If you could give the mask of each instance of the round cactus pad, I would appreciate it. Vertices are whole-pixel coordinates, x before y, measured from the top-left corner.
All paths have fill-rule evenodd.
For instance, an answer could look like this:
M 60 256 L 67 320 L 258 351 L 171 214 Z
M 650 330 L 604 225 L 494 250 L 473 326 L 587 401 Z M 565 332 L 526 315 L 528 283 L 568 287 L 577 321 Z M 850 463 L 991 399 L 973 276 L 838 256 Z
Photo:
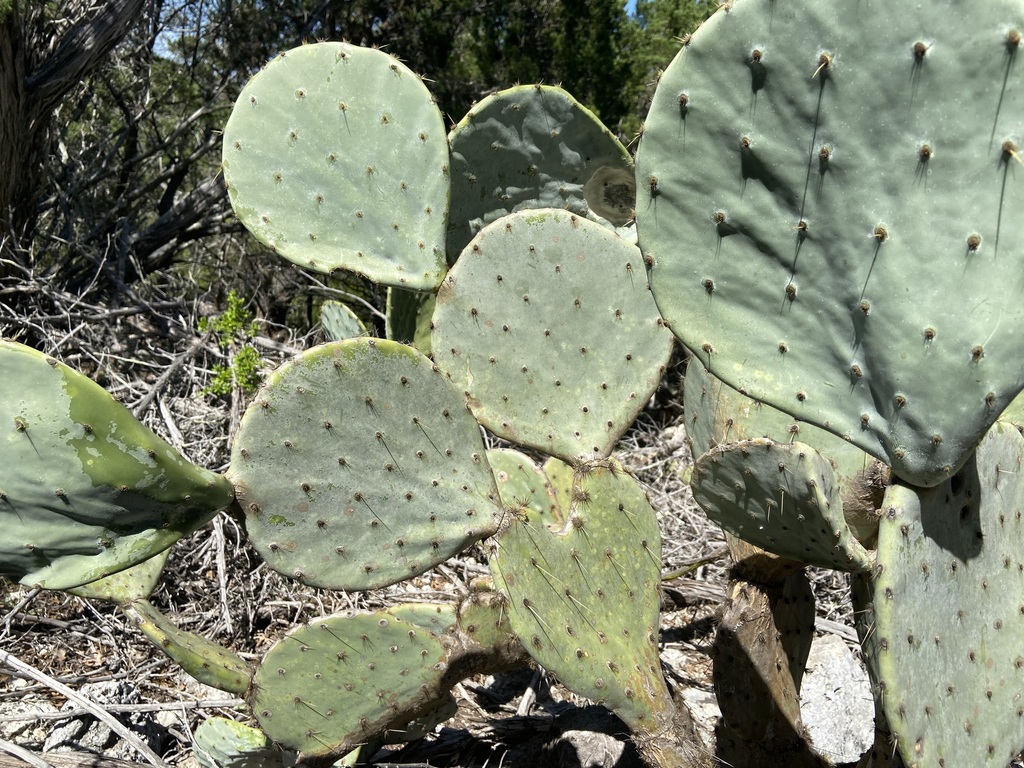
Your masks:
M 448 147 L 442 116 L 420 77 L 383 51 L 336 43 L 319 43 L 300 47 L 279 55 L 249 81 L 240 94 L 224 130 L 223 167 L 231 202 L 242 223 L 260 240 L 294 263 L 325 273 L 340 269 L 353 271 L 382 283 L 429 289 L 438 285 L 446 269 L 444 249 L 449 192 Z
M 40 352 L 14 342 L 0 341 L 0 468 L 0 517 L 4 532 L 0 539 L 0 574 L 30 586 L 65 589 L 92 582 L 149 559 L 201 525 L 232 501 L 232 486 L 223 477 L 193 465 L 139 421 L 127 409 L 90 379 Z
M 804 443 L 777 443 L 765 437 L 719 445 L 699 457 L 695 464 L 691 483 L 695 499 L 710 518 L 730 533 L 752 544 L 792 560 L 847 571 L 868 571 L 872 564 L 870 556 L 854 536 L 844 518 L 838 478 L 829 459 Z
M 657 645 L 660 566 L 660 534 L 656 515 L 639 484 L 614 461 L 605 465 L 590 465 L 578 476 L 572 507 L 564 527 L 554 531 L 531 512 L 523 513 L 500 538 L 489 563 L 497 587 L 507 595 L 511 626 L 531 655 L 573 692 L 609 706 L 634 730 L 651 732 L 659 715 L 672 705 L 661 671 Z
M 452 161 L 452 205 L 447 243 L 449 259 L 454 260 L 477 232 L 489 223 L 513 211 L 543 208 L 563 208 L 585 217 L 588 210 L 619 226 L 632 218 L 635 195 L 635 182 L 630 154 L 597 117 L 561 88 L 541 85 L 518 86 L 493 94 L 474 106 L 450 134 Z
M 564 211 L 548 209 L 511 214 L 486 227 L 463 253 L 439 290 L 431 344 L 438 364 L 466 394 L 474 414 L 491 431 L 514 442 L 536 448 L 571 462 L 607 455 L 658 386 L 671 352 L 673 337 L 664 326 L 648 288 L 640 251 L 605 227 Z
M 255 673 L 250 706 L 263 730 L 277 743 L 308 755 L 343 755 L 392 724 L 399 725 L 436 706 L 446 692 L 441 683 L 447 670 L 445 648 L 440 636 L 385 610 L 372 613 L 336 615 L 314 621 L 289 633 L 270 650 Z
M 393 583 L 422 572 L 494 532 L 500 505 L 478 426 L 457 389 L 420 352 L 390 341 L 361 338 L 323 345 L 303 353 L 274 372 L 244 415 L 232 451 L 230 475 L 246 517 L 247 530 L 258 551 L 274 569 L 312 585 L 338 589 L 368 589 Z
M 935 485 L 955 472 L 1024 383 L 1020 361 L 1024 352 L 1024 166 L 1024 68 L 1020 67 L 1023 0 L 991 0 L 965 11 L 961 2 L 896 3 L 879 12 L 854 2 L 733 0 L 698 29 L 660 79 L 637 157 L 639 245 L 651 264 L 651 288 L 669 326 L 717 377 L 756 398 L 844 437 L 892 466 L 897 475 L 918 486 Z
M 1021 693 L 1024 688 L 1024 558 L 1023 485 L 1020 471 L 1024 458 L 1024 440 L 1015 427 L 999 421 L 986 436 L 974 456 L 953 478 L 930 490 L 893 484 L 887 495 L 878 541 L 878 568 L 874 596 L 877 667 L 883 694 L 880 700 L 906 766 L 1006 766 L 1024 745 Z

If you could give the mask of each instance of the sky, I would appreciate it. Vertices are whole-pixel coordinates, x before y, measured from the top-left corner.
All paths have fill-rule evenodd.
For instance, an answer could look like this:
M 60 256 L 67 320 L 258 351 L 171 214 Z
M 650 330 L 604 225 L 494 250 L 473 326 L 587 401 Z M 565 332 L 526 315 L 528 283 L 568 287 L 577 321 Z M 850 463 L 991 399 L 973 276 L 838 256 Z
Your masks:
M 627 0 L 626 5 L 627 12 L 631 15 L 635 15 L 636 4 L 636 0 Z

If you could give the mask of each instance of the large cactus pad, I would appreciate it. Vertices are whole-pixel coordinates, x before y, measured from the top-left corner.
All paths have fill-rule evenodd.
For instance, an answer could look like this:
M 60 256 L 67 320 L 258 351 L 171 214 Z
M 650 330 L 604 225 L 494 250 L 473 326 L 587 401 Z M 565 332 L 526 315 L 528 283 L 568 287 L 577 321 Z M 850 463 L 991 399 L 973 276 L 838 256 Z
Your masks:
M 627 151 L 597 117 L 561 88 L 541 85 L 524 85 L 498 92 L 476 104 L 450 134 L 452 157 L 452 208 L 448 237 L 449 259 L 454 260 L 477 232 L 505 214 L 525 209 L 564 208 L 584 217 L 589 210 L 619 226 L 631 218 L 636 197 L 632 163 Z
M 734 0 L 700 28 L 661 78 L 637 158 L 638 187 L 637 222 L 641 247 L 652 264 L 651 282 L 659 307 L 672 328 L 717 377 L 799 418 L 824 426 L 892 465 L 895 473 L 917 485 L 934 485 L 957 470 L 998 415 L 1024 385 L 1020 362 L 1024 347 L 1024 218 L 1024 169 L 1019 162 L 1024 144 L 1024 74 L 1019 62 L 1024 1 L 996 0 L 965 7 L 960 2 L 898 3 L 879 8 L 856 2 Z
M 477 423 L 467 411 L 461 395 L 419 352 L 394 342 L 361 338 L 323 345 L 294 358 L 273 373 L 244 416 L 233 448 L 230 473 L 246 516 L 249 535 L 272 568 L 310 584 L 337 589 L 366 589 L 396 582 L 426 570 L 494 531 L 500 506 Z
M 340 43 L 306 45 L 279 55 L 251 80 L 241 92 L 224 130 L 223 167 L 231 202 L 239 218 L 255 236 L 293 262 L 325 273 L 340 269 L 355 271 L 379 282 L 427 289 L 439 284 L 446 267 L 444 244 L 449 193 L 448 149 L 442 116 L 422 80 L 405 66 L 384 52 Z

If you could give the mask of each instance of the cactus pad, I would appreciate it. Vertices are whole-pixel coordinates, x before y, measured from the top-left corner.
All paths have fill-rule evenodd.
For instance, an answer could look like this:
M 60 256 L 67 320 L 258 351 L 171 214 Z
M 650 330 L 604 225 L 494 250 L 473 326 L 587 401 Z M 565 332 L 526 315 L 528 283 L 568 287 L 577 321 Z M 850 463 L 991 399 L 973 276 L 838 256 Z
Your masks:
M 157 586 L 170 552 L 169 548 L 155 556 L 127 569 L 90 583 L 66 590 L 71 594 L 84 598 L 101 600 L 116 605 L 123 605 L 136 600 L 147 599 Z
M 494 532 L 500 505 L 478 427 L 460 395 L 426 357 L 398 343 L 363 338 L 323 345 L 303 353 L 274 372 L 246 412 L 233 447 L 230 470 L 253 543 L 273 569 L 312 585 L 336 589 L 367 589 L 394 583 L 422 572 Z
M 552 488 L 543 470 L 536 465 L 528 456 L 515 449 L 488 449 L 487 458 L 496 480 L 503 507 L 514 509 L 527 509 L 537 514 L 548 523 L 560 518 L 560 509 Z
M 701 456 L 695 464 L 691 483 L 695 499 L 712 520 L 737 537 L 776 554 L 801 562 L 848 571 L 867 571 L 872 565 L 870 556 L 852 534 L 843 516 L 843 507 L 833 466 L 828 459 L 809 446 L 798 442 L 785 444 L 762 438 L 719 445 Z
M 490 225 L 479 234 L 455 264 L 438 293 L 432 341 L 435 360 L 468 395 L 471 408 L 481 423 L 498 435 L 570 461 L 606 456 L 660 383 L 674 341 L 661 320 L 647 286 L 640 251 L 601 225 L 560 210 L 516 212 Z
M 935 485 L 958 469 L 1002 410 L 1024 385 L 1019 362 L 1024 351 L 1024 218 L 1024 170 L 1018 161 L 1024 150 L 1024 71 L 1019 64 L 1024 5 L 1020 0 L 992 0 L 965 11 L 960 2 L 899 3 L 877 13 L 856 3 L 733 1 L 699 28 L 661 78 L 637 156 L 639 243 L 651 264 L 651 286 L 667 323 L 716 376 L 753 397 L 836 433 L 893 466 L 894 473 L 917 485 Z
M 320 308 L 320 322 L 329 341 L 337 341 L 367 335 L 366 326 L 348 306 L 341 302 L 329 300 L 323 302 Z
M 396 59 L 381 51 L 339 43 L 305 45 L 279 55 L 249 81 L 240 94 L 224 130 L 223 167 L 231 202 L 239 218 L 258 239 L 299 265 L 327 273 L 340 269 L 358 272 L 377 282 L 429 289 L 439 284 L 446 268 L 444 245 L 449 190 L 447 142 L 442 116 L 422 80 Z
M 552 530 L 528 512 L 516 519 L 498 541 L 489 564 L 496 584 L 508 598 L 507 608 L 513 628 L 530 654 L 573 692 L 609 706 L 634 730 L 651 733 L 660 714 L 671 708 L 671 700 L 660 670 L 657 643 L 659 606 L 660 534 L 656 515 L 639 484 L 615 462 L 588 465 L 578 473 L 572 508 L 562 530 Z
M 0 540 L 0 575 L 50 589 L 65 589 L 92 582 L 150 558 L 201 525 L 233 500 L 230 484 L 224 478 L 190 464 L 176 450 L 139 422 L 128 410 L 88 378 L 49 357 L 17 343 L 0 341 L 0 492 L 0 516 L 4 533 Z
M 1024 439 L 1013 426 L 998 422 L 985 437 L 972 460 L 947 482 L 926 491 L 896 484 L 889 488 L 879 534 L 878 565 L 874 597 L 877 668 L 882 690 L 881 699 L 891 731 L 897 735 L 900 753 L 908 766 L 1005 766 L 1024 745 L 1024 705 L 1020 702 L 1024 683 L 1024 659 L 1020 639 L 1024 630 L 1024 543 L 1024 484 L 1019 473 L 1024 459 Z
M 215 716 L 202 721 L 193 733 L 193 757 L 200 768 L 285 768 L 283 751 L 274 747 L 264 732 L 234 720 Z
M 448 690 L 441 685 L 446 669 L 446 652 L 440 636 L 386 611 L 341 615 L 320 619 L 290 632 L 268 652 L 255 674 L 250 703 L 262 729 L 276 742 L 309 755 L 342 755 L 369 738 L 379 735 L 387 727 L 413 719 L 422 711 L 432 709 Z
M 452 204 L 447 245 L 449 259 L 455 260 L 476 233 L 486 225 L 509 213 L 525 209 L 563 208 L 585 217 L 589 210 L 619 226 L 631 218 L 636 195 L 632 164 L 628 152 L 596 117 L 561 88 L 541 85 L 516 86 L 489 96 L 476 105 L 450 133 L 452 157 Z
M 139 599 L 120 605 L 123 612 L 153 644 L 179 665 L 184 671 L 202 683 L 222 690 L 241 695 L 245 693 L 249 687 L 252 672 L 248 663 L 232 652 L 217 643 L 178 627 L 146 599 Z

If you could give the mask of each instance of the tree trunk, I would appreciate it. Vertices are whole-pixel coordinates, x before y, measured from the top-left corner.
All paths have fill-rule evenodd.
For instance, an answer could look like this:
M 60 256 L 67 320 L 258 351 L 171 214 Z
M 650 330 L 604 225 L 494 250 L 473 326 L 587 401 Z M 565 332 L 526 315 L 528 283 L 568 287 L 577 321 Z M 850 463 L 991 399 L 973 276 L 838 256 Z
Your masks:
M 64 0 L 52 18 L 43 3 L 15 0 L 11 11 L 0 25 L 0 277 L 11 272 L 10 260 L 20 263 L 27 237 L 35 222 L 36 205 L 45 180 L 44 173 L 55 109 L 70 92 L 103 61 L 112 48 L 122 40 L 143 9 L 146 0 L 111 0 L 94 11 L 94 4 L 85 0 Z

